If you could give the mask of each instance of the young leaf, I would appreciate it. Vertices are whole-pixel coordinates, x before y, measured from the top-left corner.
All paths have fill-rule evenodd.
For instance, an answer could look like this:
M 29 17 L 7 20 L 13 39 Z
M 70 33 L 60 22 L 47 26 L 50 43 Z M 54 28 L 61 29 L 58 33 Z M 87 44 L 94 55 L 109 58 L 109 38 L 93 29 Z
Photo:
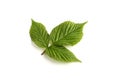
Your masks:
M 43 24 L 36 22 L 33 20 L 32 19 L 32 24 L 30 30 L 30 36 L 32 41 L 38 46 L 43 48 L 47 48 L 49 43 L 49 35 L 46 30 Z
M 81 61 L 77 59 L 73 53 L 64 47 L 63 46 L 59 46 L 51 45 L 53 46 L 48 47 L 45 52 L 46 52 L 47 55 L 55 60 L 63 62 L 81 62 Z
M 81 23 L 77 23 L 77 24 L 73 22 L 69 21 L 66 21 L 62 23 L 53 29 L 50 35 L 50 37 L 52 41 L 53 44 L 56 45 L 62 45 L 60 46 L 65 45 L 74 45 L 80 41 L 83 35 L 83 31 L 82 33 L 83 27 L 87 22 L 83 23 L 79 24 Z

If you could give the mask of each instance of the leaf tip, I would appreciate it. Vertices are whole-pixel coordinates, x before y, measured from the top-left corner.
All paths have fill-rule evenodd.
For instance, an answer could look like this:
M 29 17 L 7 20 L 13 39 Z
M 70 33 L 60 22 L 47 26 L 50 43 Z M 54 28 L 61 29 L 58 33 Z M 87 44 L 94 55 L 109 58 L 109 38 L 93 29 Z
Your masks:
M 88 23 L 88 21 L 86 21 L 83 23 L 84 25 Z
M 34 22 L 35 22 L 31 17 L 32 24 Z
M 82 63 L 82 61 L 78 59 L 75 61 L 78 62 Z

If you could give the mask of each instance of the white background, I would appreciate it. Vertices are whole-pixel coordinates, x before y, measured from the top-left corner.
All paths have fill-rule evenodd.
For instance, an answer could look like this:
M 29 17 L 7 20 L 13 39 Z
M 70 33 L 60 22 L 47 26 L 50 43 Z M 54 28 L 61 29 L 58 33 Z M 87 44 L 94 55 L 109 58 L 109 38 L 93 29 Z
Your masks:
M 119 0 L 0 0 L 0 80 L 120 80 L 120 4 Z M 88 21 L 84 28 L 84 36 L 80 43 L 70 48 L 71 51 L 81 60 L 82 60 L 82 63 L 74 63 L 64 64 L 52 61 L 45 57 L 40 55 L 42 51 L 35 47 L 31 42 L 31 40 L 29 36 L 29 31 L 31 23 L 31 18 L 35 20 L 36 21 L 43 23 L 46 27 L 49 33 L 55 26 L 64 21 L 69 20 L 76 22 L 83 22 Z

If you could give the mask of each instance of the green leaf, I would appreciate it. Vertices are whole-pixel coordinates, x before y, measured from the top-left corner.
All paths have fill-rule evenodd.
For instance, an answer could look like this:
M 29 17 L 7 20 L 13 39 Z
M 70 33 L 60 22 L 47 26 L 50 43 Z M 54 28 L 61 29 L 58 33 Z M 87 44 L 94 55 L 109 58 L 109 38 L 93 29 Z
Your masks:
M 52 43 L 52 44 L 57 45 L 62 45 L 60 46 L 65 45 L 74 45 L 78 43 L 82 38 L 83 34 L 82 29 L 83 31 L 83 26 L 88 22 L 80 23 L 75 23 L 70 21 L 66 21 L 62 23 L 53 29 L 50 35 L 50 36 Z
M 33 20 L 32 19 L 32 24 L 30 30 L 30 36 L 32 41 L 38 46 L 43 48 L 47 48 L 49 43 L 49 35 L 46 30 L 43 24 L 36 22 Z
M 83 33 L 82 31 L 84 26 L 87 22 L 81 23 L 75 23 L 70 21 L 66 21 L 62 23 L 53 29 L 50 35 L 49 37 L 49 35 L 45 28 L 43 24 L 36 22 L 33 20 L 32 19 L 32 24 L 29 32 L 30 34 L 31 40 L 39 47 L 45 48 L 45 51 L 43 51 L 42 56 L 45 52 L 46 54 L 47 55 L 55 60 L 63 62 L 82 62 L 78 59 L 77 59 L 75 55 L 70 51 L 66 48 L 63 46 L 68 45 L 74 45 L 76 44 L 82 39 Z M 49 48 L 49 45 L 48 47 L 50 39 L 52 42 L 52 43 Z
M 45 52 L 46 52 L 47 55 L 55 60 L 63 62 L 81 62 L 81 61 L 77 59 L 73 53 L 64 47 L 63 46 L 59 46 L 51 45 L 53 46 L 48 47 Z

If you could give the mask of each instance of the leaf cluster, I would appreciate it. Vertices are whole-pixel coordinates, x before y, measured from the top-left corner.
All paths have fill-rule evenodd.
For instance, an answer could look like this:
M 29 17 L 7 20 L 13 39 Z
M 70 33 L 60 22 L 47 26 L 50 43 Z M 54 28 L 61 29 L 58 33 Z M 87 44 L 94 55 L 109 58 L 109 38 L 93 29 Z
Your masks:
M 83 33 L 83 29 L 84 25 L 88 22 L 80 23 L 75 23 L 70 21 L 66 21 L 60 24 L 53 29 L 49 35 L 45 27 L 42 23 L 37 22 L 33 20 L 32 19 L 32 24 L 30 29 L 30 33 L 29 31 L 31 39 L 37 46 L 45 49 L 45 51 L 41 54 L 45 54 L 44 53 L 53 59 L 58 61 L 65 62 L 82 62 L 78 59 L 77 59 L 75 55 L 69 50 L 64 46 L 70 45 L 71 46 L 72 46 L 76 44 L 82 39 Z

